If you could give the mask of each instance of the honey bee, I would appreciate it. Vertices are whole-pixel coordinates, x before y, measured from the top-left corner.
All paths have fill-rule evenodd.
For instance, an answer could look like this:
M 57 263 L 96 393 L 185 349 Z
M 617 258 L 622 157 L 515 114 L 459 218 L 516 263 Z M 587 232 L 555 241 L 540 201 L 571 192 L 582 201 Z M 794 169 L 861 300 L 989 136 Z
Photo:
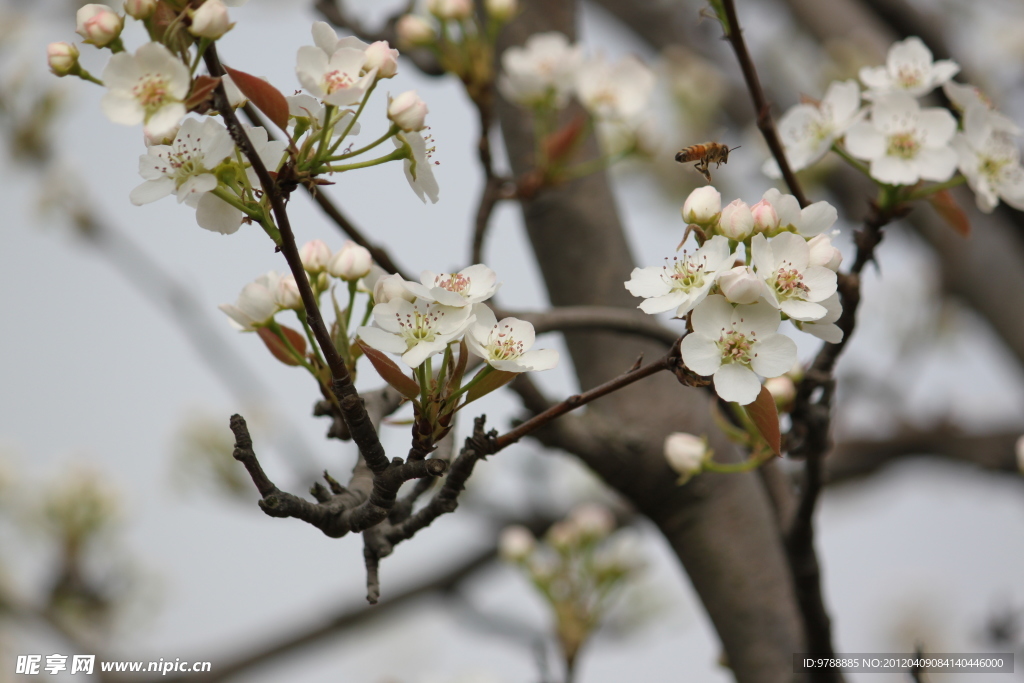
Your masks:
M 740 147 L 738 146 L 730 149 L 727 145 L 715 142 L 707 142 L 685 148 L 676 154 L 675 160 L 681 163 L 697 161 L 694 168 L 703 174 L 709 184 L 712 180 L 709 168 L 710 163 L 715 163 L 717 169 L 722 163 L 727 163 L 730 152 Z

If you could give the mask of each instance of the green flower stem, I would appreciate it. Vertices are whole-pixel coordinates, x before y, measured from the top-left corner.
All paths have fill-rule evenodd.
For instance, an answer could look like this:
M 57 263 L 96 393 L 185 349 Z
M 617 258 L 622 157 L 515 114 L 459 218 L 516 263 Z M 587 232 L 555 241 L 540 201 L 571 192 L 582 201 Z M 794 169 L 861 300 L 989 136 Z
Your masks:
M 365 326 L 368 325 L 370 318 L 372 314 L 373 306 L 373 301 L 372 296 L 367 300 L 367 304 L 366 309 L 364 315 L 362 319 L 361 326 Z
M 95 77 L 89 72 L 83 68 L 81 66 L 77 61 L 74 66 L 68 71 L 68 75 L 76 76 L 82 79 L 96 84 L 102 86 L 104 85 L 103 81 Z
M 766 458 L 757 451 L 749 459 L 739 463 L 719 463 L 707 458 L 702 464 L 703 470 L 712 472 L 723 473 L 737 473 L 750 471 L 759 467 L 765 462 Z
M 325 104 L 325 124 L 320 133 L 320 137 L 315 158 L 318 161 L 322 160 L 329 152 L 325 154 L 332 126 L 327 125 L 331 120 L 336 109 L 335 105 Z
M 420 387 L 420 400 L 421 406 L 427 406 L 428 390 L 429 385 L 426 367 L 426 362 L 423 362 L 414 370 Z
M 493 367 L 488 364 L 482 368 L 472 380 L 459 389 L 452 393 L 450 398 L 453 406 L 457 399 L 493 371 Z
M 866 176 L 871 178 L 868 166 L 852 157 L 846 150 L 837 143 L 834 142 L 831 149 L 848 163 Z M 872 178 L 875 183 L 877 181 Z
M 452 345 L 450 342 L 445 348 L 441 367 L 438 374 L 437 381 L 437 385 L 439 393 L 444 385 L 446 376 L 451 362 L 452 354 Z
M 907 201 L 913 201 L 926 198 L 931 195 L 966 183 L 966 177 L 962 175 L 958 175 L 948 181 L 931 185 L 914 191 L 907 194 L 904 198 Z
M 362 162 L 357 162 L 350 164 L 335 166 L 328 165 L 318 169 L 318 173 L 327 172 L 342 172 L 375 166 L 392 161 L 409 158 L 411 153 L 404 146 L 385 156 Z
M 213 41 L 209 38 L 203 37 L 199 41 L 195 58 L 190 66 L 190 75 L 194 75 L 203 56 L 206 50 Z
M 376 147 L 392 137 L 399 131 L 399 127 L 393 124 L 386 133 L 374 141 L 365 146 L 354 151 L 326 158 L 324 162 L 332 162 L 354 157 L 364 153 Z M 334 149 L 330 150 L 333 154 Z
M 124 45 L 120 38 L 121 37 L 116 37 L 109 43 L 105 47 L 109 48 L 113 54 L 115 54 L 126 51 Z
M 368 89 L 364 95 L 352 119 L 348 124 L 345 129 L 339 137 L 337 144 L 340 144 L 349 134 L 360 116 L 376 86 L 378 81 L 375 80 Z M 332 154 L 337 145 L 330 150 Z M 329 119 L 325 117 L 325 123 L 329 121 Z
M 347 283 L 349 295 L 347 307 L 345 313 L 345 326 L 346 330 L 350 328 L 351 316 L 357 291 L 357 281 L 351 281 Z
M 253 208 L 233 193 L 226 186 L 220 185 L 211 192 L 222 200 L 241 211 L 254 221 L 259 222 L 274 240 L 276 244 L 280 244 L 280 234 L 276 227 L 271 223 L 262 208 Z
M 303 328 L 311 348 L 313 349 L 317 359 L 322 365 L 325 365 L 320 353 L 319 346 L 315 343 L 315 338 L 304 314 L 296 311 L 296 316 Z
M 271 319 L 267 326 L 279 339 L 297 362 L 311 373 L 315 377 L 319 378 L 314 368 L 309 363 L 302 354 L 297 351 L 291 343 L 275 319 Z

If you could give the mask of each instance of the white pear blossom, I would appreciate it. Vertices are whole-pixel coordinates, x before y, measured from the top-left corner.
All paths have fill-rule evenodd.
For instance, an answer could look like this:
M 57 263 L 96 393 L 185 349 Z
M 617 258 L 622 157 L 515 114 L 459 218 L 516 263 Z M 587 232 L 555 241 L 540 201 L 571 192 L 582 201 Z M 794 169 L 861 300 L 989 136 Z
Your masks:
M 896 92 L 878 97 L 871 108 L 871 122 L 860 122 L 851 127 L 846 134 L 846 147 L 851 156 L 870 161 L 870 175 L 880 182 L 895 185 L 912 185 L 922 179 L 940 182 L 949 179 L 956 170 L 957 156 L 950 145 L 957 127 L 956 120 L 947 110 L 940 108 L 921 109 L 917 101 L 906 93 Z
M 334 28 L 328 22 L 318 21 L 312 24 L 311 32 L 315 45 L 323 51 L 329 59 L 338 49 L 347 48 L 361 51 L 365 51 L 370 45 L 355 36 L 345 36 L 340 38 Z
M 719 290 L 732 304 L 752 304 L 756 302 L 765 294 L 763 281 L 749 266 L 737 266 L 719 273 L 716 280 Z
M 222 304 L 218 308 L 228 315 L 233 326 L 242 331 L 253 331 L 257 328 L 266 325 L 280 309 L 277 297 L 281 275 L 274 271 L 269 271 L 244 287 L 241 292 L 235 304 Z
M 135 206 L 155 201 L 173 193 L 181 203 L 191 196 L 209 192 L 217 188 L 219 182 L 212 171 L 233 152 L 234 145 L 226 128 L 215 119 L 206 116 L 203 120 L 189 118 L 181 125 L 173 142 L 169 145 L 150 146 L 146 154 L 141 156 L 139 172 L 146 181 L 131 192 L 130 199 Z
M 756 373 L 766 377 L 776 377 L 788 371 L 796 361 L 796 346 L 792 339 L 777 333 L 781 318 L 778 310 L 765 302 L 734 306 L 721 295 L 711 295 L 696 307 L 691 318 L 693 332 L 684 337 L 680 349 L 684 363 L 693 371 L 703 376 L 713 376 L 716 393 L 724 400 L 745 405 L 755 401 L 761 386 Z
M 484 359 L 494 369 L 517 373 L 529 371 L 541 371 L 554 368 L 558 361 L 558 352 L 552 349 L 531 349 L 535 340 L 535 331 L 531 323 L 510 317 L 497 322 L 493 312 L 485 305 L 473 306 L 475 321 L 469 328 L 466 337 L 467 346 L 470 351 Z
M 1017 136 L 1022 133 L 1021 129 L 1014 121 L 995 109 L 992 101 L 977 88 L 973 86 L 949 81 L 943 85 L 943 91 L 953 105 L 961 114 L 965 114 L 971 107 L 979 106 L 986 110 L 990 123 L 994 130 L 1001 131 Z
M 504 560 L 512 562 L 521 562 L 526 560 L 533 552 L 536 546 L 536 540 L 532 532 L 526 527 L 519 525 L 513 525 L 505 528 L 500 535 L 498 544 L 499 554 Z
M 885 67 L 863 67 L 859 73 L 860 79 L 868 89 L 864 95 L 865 99 L 872 100 L 879 96 L 894 92 L 903 92 L 914 97 L 919 97 L 929 93 L 936 87 L 945 83 L 960 71 L 959 65 L 951 60 L 933 61 L 933 54 L 917 36 L 893 44 L 888 53 Z
M 721 204 L 721 194 L 710 184 L 692 191 L 684 203 L 681 212 L 684 221 L 689 224 L 694 224 L 706 228 L 716 225 L 720 217 L 722 209 Z
M 722 209 L 718 227 L 718 233 L 732 240 L 739 242 L 746 240 L 753 233 L 754 225 L 754 218 L 749 206 L 741 200 L 736 199 Z
M 434 41 L 436 34 L 434 26 L 422 17 L 412 14 L 405 14 L 398 21 L 395 28 L 399 44 L 403 46 L 410 46 L 425 45 Z
M 164 46 L 158 43 L 149 43 L 140 47 L 134 55 L 124 52 L 113 55 L 103 71 L 102 78 L 108 91 L 101 100 L 101 106 L 106 116 L 115 123 L 129 125 L 144 123 L 145 133 L 153 140 L 167 135 L 174 130 L 185 115 L 186 109 L 183 102 L 191 86 L 191 80 L 188 68 Z
M 753 229 L 755 233 L 762 234 L 772 235 L 777 233 L 781 224 L 779 215 L 774 206 L 767 200 L 763 198 L 750 208 L 754 221 Z
M 779 224 L 777 231 L 781 232 L 785 231 L 794 232 L 806 238 L 810 238 L 822 233 L 832 227 L 838 218 L 838 211 L 826 201 L 819 201 L 801 209 L 798 201 L 793 195 L 783 194 L 776 188 L 771 188 L 764 193 L 763 200 L 769 202 L 774 208 L 779 219 Z M 766 236 L 775 236 L 770 231 Z
M 304 46 L 298 49 L 296 72 L 299 80 L 306 89 L 327 104 L 342 107 L 359 103 L 376 78 L 376 71 L 372 69 L 363 74 L 363 67 L 367 57 L 363 50 L 349 47 L 341 47 L 329 56 L 320 47 Z
M 786 112 L 780 119 L 777 126 L 790 168 L 795 171 L 809 167 L 825 156 L 836 140 L 842 137 L 847 129 L 862 118 L 865 112 L 860 106 L 861 97 L 859 84 L 853 80 L 833 82 L 828 88 L 821 102 L 816 104 L 806 103 L 797 104 Z M 763 172 L 770 177 L 777 178 L 781 176 L 776 159 L 770 158 L 764 163 Z
M 502 54 L 501 62 L 504 74 L 499 81 L 499 89 L 506 98 L 519 104 L 531 106 L 549 102 L 556 107 L 564 107 L 573 91 L 575 77 L 583 58 L 581 48 L 570 44 L 566 36 L 557 32 L 531 34 L 523 47 L 511 47 Z
M 418 367 L 430 356 L 443 351 L 448 343 L 462 334 L 474 320 L 471 307 L 456 308 L 421 301 L 411 302 L 395 297 L 386 303 L 375 304 L 373 311 L 374 327 L 359 327 L 358 336 L 373 348 L 389 353 L 402 354 L 402 360 L 411 367 Z
M 157 5 L 157 0 L 126 0 L 124 4 L 124 8 L 127 14 L 138 20 L 144 20 L 148 18 L 155 12 Z
M 281 309 L 302 310 L 304 306 L 295 277 L 291 273 L 287 273 L 278 279 L 275 295 L 276 302 Z
M 667 436 L 664 443 L 664 455 L 671 468 L 681 475 L 684 482 L 702 470 L 703 463 L 708 451 L 707 440 L 689 433 L 675 432 Z
M 632 56 L 628 56 L 617 64 L 609 64 L 602 55 L 583 63 L 576 74 L 575 87 L 578 99 L 595 118 L 626 122 L 632 121 L 648 108 L 655 81 L 654 73 L 639 60 Z
M 1015 209 L 1024 210 L 1024 170 L 1021 165 L 1019 149 L 1010 134 L 995 127 L 987 109 L 979 105 L 973 105 L 966 112 L 963 119 L 964 129 L 952 142 L 958 158 L 958 165 L 975 195 L 978 208 L 985 213 L 991 213 L 999 203 L 1000 198 Z
M 793 233 L 782 233 L 769 241 L 762 235 L 757 235 L 751 240 L 752 260 L 755 270 L 766 286 L 767 301 L 793 319 L 805 321 L 821 319 L 826 313 L 825 307 L 819 303 L 836 292 L 837 274 L 824 266 L 810 265 L 810 249 L 806 240 L 802 237 Z
M 439 196 L 439 186 L 433 174 L 430 158 L 435 148 L 427 145 L 427 139 L 419 132 L 403 132 L 395 135 L 392 140 L 396 148 L 405 145 L 409 147 L 412 157 L 404 159 L 404 171 L 410 185 L 418 197 L 425 203 L 428 197 L 432 203 L 437 203 Z
M 299 250 L 300 260 L 304 269 L 309 273 L 317 274 L 324 271 L 327 267 L 327 263 L 331 260 L 332 254 L 331 249 L 321 240 L 315 239 L 305 243 Z
M 364 68 L 368 70 L 376 70 L 376 76 L 380 79 L 388 79 L 397 76 L 399 51 L 390 47 L 388 41 L 376 41 L 368 46 L 365 51 L 366 57 Z
M 829 343 L 840 343 L 843 338 L 843 331 L 835 324 L 841 316 L 842 308 L 838 292 L 820 302 L 826 310 L 826 314 L 820 319 L 812 321 L 792 321 L 797 328 Z
M 369 250 L 348 239 L 338 252 L 332 257 L 327 265 L 327 270 L 330 275 L 346 281 L 356 281 L 369 274 L 372 266 L 372 257 Z
M 631 274 L 631 279 L 624 283 L 629 293 L 647 299 L 638 306 L 646 313 L 655 314 L 674 309 L 676 317 L 682 317 L 707 296 L 718 272 L 732 266 L 732 257 L 727 238 L 717 235 L 708 240 L 692 255 L 685 252 L 662 267 L 635 268 Z
M 831 244 L 831 237 L 838 233 L 838 231 L 833 231 L 832 235 L 823 233 L 816 236 L 807 241 L 809 249 L 809 264 L 813 266 L 822 266 L 836 273 L 843 260 L 842 252 Z
M 484 264 L 477 264 L 468 267 L 457 273 L 435 273 L 431 271 L 422 271 L 420 283 L 404 282 L 406 289 L 416 296 L 426 301 L 433 301 L 447 306 L 460 307 L 481 303 L 491 298 L 500 286 L 496 281 L 496 273 Z
M 415 91 L 407 91 L 390 100 L 388 105 L 387 116 L 392 121 L 402 130 L 408 132 L 422 131 L 425 127 L 425 118 L 428 112 L 427 106 Z
M 217 40 L 229 31 L 235 25 L 231 21 L 225 5 L 221 0 L 207 0 L 192 13 L 192 22 L 189 28 L 189 32 L 196 36 Z
M 473 6 L 471 0 L 427 0 L 427 11 L 441 19 L 450 20 L 461 20 L 466 19 L 472 14 Z
M 412 302 L 416 300 L 416 296 L 405 287 L 406 282 L 399 274 L 380 274 L 373 285 L 372 294 L 375 303 L 386 303 L 395 299 L 403 299 L 407 301 Z M 371 267 L 371 275 L 374 274 Z
M 61 77 L 68 75 L 78 64 L 80 53 L 76 46 L 70 43 L 64 42 L 52 42 L 47 47 L 47 59 L 49 68 L 54 75 Z
M 304 93 L 285 97 L 289 107 L 289 116 L 297 121 L 301 119 L 309 125 L 314 125 L 316 129 L 322 130 L 326 123 L 326 114 L 327 108 L 316 98 Z M 347 135 L 354 136 L 359 134 L 361 127 L 359 122 L 351 122 L 354 117 L 354 112 L 347 109 L 336 109 L 332 118 L 333 126 L 332 137 L 340 136 L 352 125 Z
M 107 46 L 118 38 L 122 31 L 124 22 L 123 17 L 119 15 L 111 8 L 102 4 L 87 4 L 78 9 L 76 16 L 76 32 L 83 38 L 85 42 L 100 47 Z

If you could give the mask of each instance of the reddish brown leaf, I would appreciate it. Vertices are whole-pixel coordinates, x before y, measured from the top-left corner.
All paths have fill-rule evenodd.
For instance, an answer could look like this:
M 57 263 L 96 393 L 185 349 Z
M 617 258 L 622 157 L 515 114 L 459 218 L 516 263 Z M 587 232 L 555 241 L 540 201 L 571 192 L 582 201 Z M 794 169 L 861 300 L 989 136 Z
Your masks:
M 468 361 L 468 349 L 464 340 L 460 340 L 458 354 L 458 358 L 449 376 L 448 383 L 449 391 L 454 391 L 461 387 L 461 383 L 465 372 Z
M 581 114 L 575 117 L 561 128 L 548 136 L 544 142 L 544 146 L 546 157 L 551 162 L 560 162 L 575 146 L 585 126 L 586 118 Z
M 284 95 L 273 86 L 267 82 L 250 74 L 227 67 L 224 68 L 234 83 L 245 96 L 276 125 L 283 130 L 287 127 L 288 117 L 288 104 Z
M 491 369 L 487 375 L 467 391 L 466 403 L 476 400 L 487 394 L 492 392 L 510 382 L 518 373 Z
M 403 396 L 411 400 L 418 398 L 420 391 L 420 387 L 413 379 L 404 373 L 400 367 L 385 354 L 364 343 L 362 340 L 358 340 L 357 344 L 383 379 Z
M 929 201 L 944 220 L 960 235 L 965 238 L 970 235 L 971 229 L 968 217 L 958 204 L 952 194 L 947 190 L 942 190 L 930 196 Z
M 274 357 L 284 364 L 292 366 L 300 365 L 300 360 L 296 359 L 294 355 L 285 343 L 269 328 L 262 327 L 257 329 L 257 333 Z M 281 331 L 295 350 L 301 355 L 305 355 L 306 341 L 303 335 L 297 331 L 286 326 L 280 326 Z
M 772 395 L 765 386 L 762 386 L 759 394 L 753 403 L 745 406 L 745 410 L 769 446 L 776 455 L 781 455 L 781 436 L 778 413 L 775 401 Z
M 195 78 L 192 89 L 184 103 L 188 111 L 205 111 L 209 106 L 208 100 L 212 97 L 212 94 L 220 80 L 219 78 L 213 78 L 207 75 L 200 75 Z

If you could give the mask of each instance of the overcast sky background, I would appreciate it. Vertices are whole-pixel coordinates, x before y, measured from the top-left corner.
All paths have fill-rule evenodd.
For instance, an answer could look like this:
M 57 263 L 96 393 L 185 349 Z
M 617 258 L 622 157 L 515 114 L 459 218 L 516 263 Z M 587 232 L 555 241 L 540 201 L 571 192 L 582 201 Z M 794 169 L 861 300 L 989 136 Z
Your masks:
M 38 218 L 39 178 L 6 163 L 0 171 L 4 242 L 0 252 L 0 291 L 5 291 L 0 349 L 0 464 L 24 497 L 77 467 L 93 469 L 121 493 L 122 535 L 118 550 L 132 557 L 144 589 L 114 651 L 130 659 L 219 659 L 346 604 L 361 605 L 365 589 L 360 538 L 329 539 L 302 522 L 267 518 L 256 507 L 173 486 L 172 442 L 182 423 L 197 413 L 226 423 L 230 413 L 247 410 L 209 373 L 175 324 L 59 223 Z M 987 616 L 1000 604 L 1023 607 L 1024 501 L 1020 480 L 932 462 L 906 462 L 862 483 L 827 491 L 818 518 L 819 548 L 839 652 L 901 651 L 920 638 L 930 651 L 980 652 L 979 633 Z M 103 88 L 66 81 L 68 113 L 55 129 L 62 158 L 77 172 L 95 209 L 191 288 L 231 346 L 272 390 L 267 409 L 297 429 L 316 463 L 340 477 L 352 466 L 353 448 L 322 439 L 327 423 L 308 414 L 317 392 L 305 374 L 272 361 L 255 336 L 233 333 L 215 305 L 234 300 L 242 286 L 263 272 L 286 267 L 263 233 L 251 225 L 228 237 L 197 228 L 190 209 L 169 198 L 140 208 L 130 205 L 127 194 L 140 182 L 136 159 L 143 149 L 141 130 L 109 123 L 98 109 Z M 415 88 L 429 105 L 442 201 L 424 207 L 408 187 L 398 163 L 347 174 L 328 190 L 350 216 L 412 272 L 465 266 L 469 227 L 481 181 L 473 155 L 476 120 L 454 79 L 426 79 L 405 63 L 368 106 L 359 140 L 373 139 L 383 127 L 385 95 Z M 538 678 L 530 650 L 485 634 L 465 614 L 430 599 L 412 609 L 283 660 L 244 680 L 377 683 L 524 682 Z M 583 657 L 578 681 L 597 683 L 637 680 L 730 681 L 716 663 L 719 645 L 687 581 L 659 534 L 642 528 L 649 570 L 635 603 L 662 606 L 634 636 L 620 641 L 599 636 Z M 903 388 L 922 418 L 947 415 L 972 426 L 1024 426 L 1024 378 L 991 336 L 969 317 L 956 314 L 955 333 L 918 356 Z M 310 40 L 311 13 L 303 5 L 254 0 L 231 14 L 239 24 L 218 46 L 224 62 L 267 78 L 285 92 L 295 89 L 294 52 Z M 496 531 L 460 508 L 381 563 L 384 596 L 444 568 L 449 558 L 478 549 Z M 617 175 L 616 193 L 640 264 L 655 264 L 675 246 L 680 229 L 677 199 L 667 200 L 643 173 Z M 882 284 L 871 274 L 862 314 L 898 319 L 929 296 L 928 262 L 911 239 L 894 232 L 881 247 Z M 530 260 L 517 209 L 501 207 L 490 232 L 487 263 L 499 273 L 503 307 L 537 307 L 545 303 L 537 272 Z M 548 616 L 524 579 L 509 567 L 482 573 L 466 590 L 480 609 L 542 627 Z M 513 504 L 523 496 L 515 480 L 527 462 L 547 466 L 527 442 L 481 465 L 474 477 L 477 494 Z M 46 545 L 1 530 L 2 565 L 19 585 L 30 587 L 49 562 Z M 0 630 L 0 681 L 11 680 L 16 654 L 72 652 L 44 632 Z M 590 50 L 654 57 L 595 13 L 585 13 L 582 33 Z M 861 328 L 844 362 L 882 370 L 894 361 L 881 323 Z M 289 207 L 299 242 L 320 237 L 336 250 L 344 239 L 299 192 Z M 76 39 L 71 13 L 59 21 L 38 19 L 22 38 L 42 80 L 45 42 Z M 555 455 L 554 495 L 564 507 L 594 487 L 579 467 Z M 256 450 L 272 479 L 299 494 L 311 482 L 297 481 L 282 449 L 259 443 Z M 514 413 L 515 402 L 496 395 L 480 406 L 500 429 Z M 567 363 L 538 379 L 553 396 L 572 391 Z M 730 161 L 728 172 L 743 180 L 763 159 L 756 147 Z M 875 434 L 893 426 L 863 409 L 845 424 Z M 770 182 L 757 185 L 726 180 L 754 202 Z M 95 74 L 103 71 L 99 53 L 86 45 L 82 60 Z M 896 675 L 849 676 L 851 681 L 903 681 Z M 692 188 L 701 178 L 680 169 L 680 186 Z M 405 438 L 392 427 L 385 442 L 399 449 Z M 126 45 L 141 45 L 141 32 L 128 30 Z M 1020 676 L 986 676 L 993 683 Z M 806 358 L 816 345 L 801 344 Z M 376 384 L 365 371 L 363 386 Z

